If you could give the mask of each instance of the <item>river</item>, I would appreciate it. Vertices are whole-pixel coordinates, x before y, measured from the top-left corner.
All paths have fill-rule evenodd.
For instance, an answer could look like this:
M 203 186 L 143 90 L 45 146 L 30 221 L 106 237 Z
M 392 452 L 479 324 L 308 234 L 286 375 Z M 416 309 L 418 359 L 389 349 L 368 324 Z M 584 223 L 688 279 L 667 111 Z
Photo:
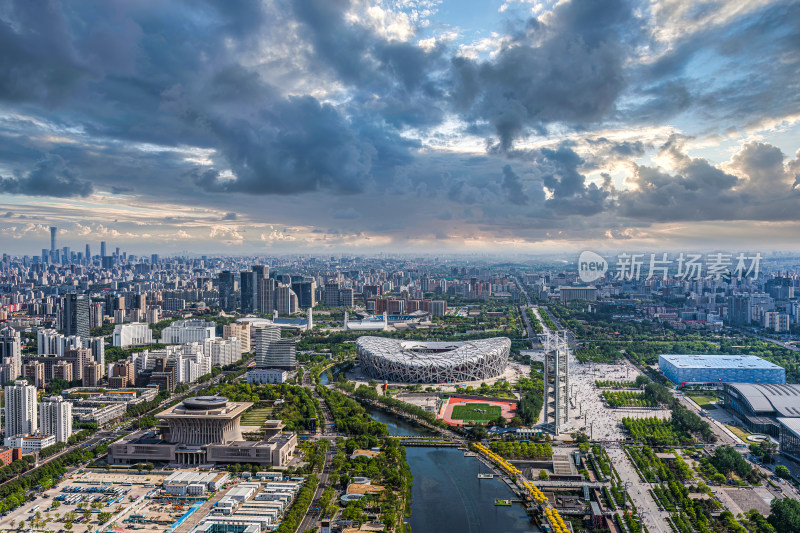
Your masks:
M 451 448 L 406 447 L 406 456 L 413 475 L 412 502 L 412 514 L 408 519 L 413 533 L 515 533 L 537 531 L 522 507 L 518 503 L 511 506 L 494 506 L 494 499 L 512 499 L 517 496 L 499 479 L 477 480 L 477 473 L 488 470 L 475 458 L 465 457 L 463 451 Z M 371 417 L 388 425 L 390 435 L 409 436 L 430 434 L 423 429 L 416 427 L 380 410 L 369 410 Z

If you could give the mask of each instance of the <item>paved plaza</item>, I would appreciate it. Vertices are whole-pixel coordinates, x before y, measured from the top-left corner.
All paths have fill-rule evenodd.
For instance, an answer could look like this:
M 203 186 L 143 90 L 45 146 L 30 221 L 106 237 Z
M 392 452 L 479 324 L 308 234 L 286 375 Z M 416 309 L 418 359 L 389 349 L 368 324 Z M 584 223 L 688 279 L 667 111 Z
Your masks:
M 562 440 L 570 438 L 569 433 L 576 431 L 584 431 L 592 440 L 616 442 L 625 440 L 627 436 L 621 426 L 623 417 L 635 418 L 652 417 L 668 418 L 671 414 L 667 409 L 627 408 L 610 409 L 606 406 L 601 395 L 601 391 L 595 384 L 595 380 L 633 381 L 641 373 L 626 360 L 617 364 L 593 363 L 580 363 L 574 355 L 570 352 L 570 424 L 572 429 L 559 436 Z

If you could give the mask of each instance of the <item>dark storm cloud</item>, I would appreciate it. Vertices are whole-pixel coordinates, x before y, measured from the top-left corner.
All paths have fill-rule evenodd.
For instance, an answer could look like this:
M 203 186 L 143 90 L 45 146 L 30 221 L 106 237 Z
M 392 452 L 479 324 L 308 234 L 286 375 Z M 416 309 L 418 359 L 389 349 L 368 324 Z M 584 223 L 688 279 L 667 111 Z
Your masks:
M 377 137 L 362 135 L 330 104 L 322 104 L 312 97 L 306 96 L 281 101 L 260 110 L 256 119 L 223 116 L 207 117 L 206 124 L 218 140 L 219 146 L 235 175 L 235 179 L 224 179 L 215 171 L 199 171 L 194 174 L 196 183 L 209 191 L 240 192 L 263 194 L 289 194 L 327 188 L 343 193 L 353 193 L 362 191 L 370 179 L 393 167 L 411 161 L 410 143 L 386 131 L 379 132 Z
M 786 162 L 779 148 L 765 144 L 748 145 L 722 170 L 703 158 L 690 158 L 677 138 L 663 146 L 660 153 L 676 162 L 671 172 L 635 162 L 656 148 L 643 141 L 619 142 L 593 136 L 593 128 L 623 129 L 630 124 L 658 125 L 689 110 L 711 130 L 721 121 L 755 120 L 799 109 L 800 6 L 786 3 L 773 5 L 675 40 L 670 50 L 656 61 L 638 62 L 638 52 L 649 47 L 646 8 L 623 0 L 562 2 L 545 16 L 510 26 L 499 52 L 479 60 L 457 56 L 455 45 L 417 46 L 417 35 L 406 42 L 388 40 L 351 16 L 349 2 L 322 0 L 151 2 L 76 2 L 7 2 L 0 7 L 0 135 L 1 192 L 61 197 L 110 192 L 148 200 L 185 202 L 219 209 L 214 220 L 254 219 L 269 212 L 288 220 L 307 217 L 320 226 L 355 218 L 392 220 L 370 231 L 424 233 L 437 220 L 448 225 L 477 223 L 512 236 L 520 223 L 545 232 L 562 228 L 587 231 L 601 219 L 608 230 L 624 235 L 615 218 L 643 226 L 657 221 L 749 218 L 763 220 L 796 220 L 800 162 Z M 444 121 L 455 117 L 466 121 L 465 132 L 487 138 L 487 152 L 480 157 L 435 150 L 463 133 Z M 513 150 L 515 139 L 549 130 L 584 138 L 549 149 Z M 637 189 L 616 191 L 608 173 L 596 184 L 598 173 L 629 160 Z M 330 205 L 330 196 L 361 194 L 358 210 Z M 708 58 L 714 82 L 697 69 Z M 416 135 L 433 141 L 424 147 Z M 272 202 L 257 195 L 278 195 Z M 409 198 L 418 211 L 409 213 Z
M 569 146 L 563 145 L 554 150 L 548 149 L 540 150 L 534 161 L 534 167 L 540 173 L 543 185 L 552 193 L 552 198 L 545 201 L 545 206 L 559 214 L 565 215 L 574 214 L 588 216 L 599 213 L 608 207 L 609 193 L 593 183 L 586 185 L 586 179 L 579 169 L 585 161 Z
M 21 194 L 33 196 L 51 196 L 55 197 L 88 196 L 93 190 L 92 184 L 79 178 L 77 174 L 67 166 L 61 157 L 54 155 L 39 161 L 31 171 L 26 174 L 7 178 L 0 176 L 0 191 L 11 194 Z
M 800 2 L 775 2 L 732 19 L 726 24 L 711 25 L 676 41 L 670 50 L 654 61 L 631 69 L 628 76 L 633 82 L 631 89 L 641 103 L 621 113 L 621 119 L 627 122 L 650 123 L 663 120 L 684 111 L 697 111 L 707 120 L 738 125 L 755 123 L 766 117 L 781 117 L 800 108 L 800 53 Z
M 71 44 L 67 19 L 60 6 L 54 2 L 33 2 L 19 0 L 5 6 L 0 12 L 0 95 L 1 101 L 20 102 L 35 101 L 56 104 L 70 94 L 88 73 L 88 69 L 80 63 Z
M 289 4 L 293 13 L 302 24 L 300 29 L 313 47 L 308 59 L 314 68 L 333 73 L 350 87 L 353 110 L 366 122 L 382 121 L 395 127 L 429 127 L 440 123 L 444 118 L 446 102 L 439 72 L 447 66 L 443 56 L 445 49 L 440 45 L 429 51 L 407 42 L 389 42 L 368 29 L 345 20 L 349 2 L 332 2 L 325 0 L 290 0 Z
M 480 62 L 461 57 L 453 59 L 453 101 L 456 108 L 468 121 L 489 121 L 495 129 L 502 148 L 508 149 L 528 126 L 541 131 L 550 122 L 560 122 L 580 126 L 600 121 L 611 112 L 626 83 L 623 64 L 629 52 L 622 44 L 628 37 L 628 26 L 633 22 L 630 5 L 625 1 L 614 0 L 607 2 L 570 2 L 557 7 L 548 26 L 532 18 L 521 33 L 492 60 Z
M 526 205 L 528 202 L 528 198 L 524 191 L 524 187 L 520 178 L 513 170 L 511 166 L 507 164 L 503 168 L 503 175 L 502 188 L 506 191 L 508 200 L 510 202 L 519 205 Z

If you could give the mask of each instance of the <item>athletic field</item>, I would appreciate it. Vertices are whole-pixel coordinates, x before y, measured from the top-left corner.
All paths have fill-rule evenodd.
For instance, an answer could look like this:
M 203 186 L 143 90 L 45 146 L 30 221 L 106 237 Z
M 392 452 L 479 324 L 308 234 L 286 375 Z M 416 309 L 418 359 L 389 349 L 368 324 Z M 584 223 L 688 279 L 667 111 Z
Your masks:
M 517 405 L 517 400 L 499 401 L 467 398 L 451 397 L 444 403 L 437 416 L 450 425 L 458 426 L 478 424 L 492 422 L 502 415 L 508 421 L 516 415 Z
M 465 405 L 455 405 L 451 416 L 454 420 L 471 421 L 478 423 L 484 423 L 495 420 L 501 415 L 501 407 L 496 405 L 491 405 L 484 403 L 470 403 Z

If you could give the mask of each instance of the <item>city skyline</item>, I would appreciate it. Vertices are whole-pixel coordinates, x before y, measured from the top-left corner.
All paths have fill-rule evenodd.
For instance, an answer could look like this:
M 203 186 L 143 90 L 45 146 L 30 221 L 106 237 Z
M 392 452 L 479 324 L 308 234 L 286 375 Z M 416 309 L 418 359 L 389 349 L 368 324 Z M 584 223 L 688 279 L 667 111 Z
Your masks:
M 420 0 L 401 2 L 278 1 L 243 3 L 55 3 L 45 11 L 27 2 L 13 2 L 0 9 L 0 74 L 0 242 L 5 253 L 37 255 L 48 246 L 50 227 L 58 227 L 57 246 L 97 250 L 101 240 L 132 253 L 247 255 L 374 253 L 380 252 L 530 254 L 589 249 L 797 250 L 796 237 L 800 232 L 800 119 L 798 104 L 800 5 L 790 2 L 564 2 Z

